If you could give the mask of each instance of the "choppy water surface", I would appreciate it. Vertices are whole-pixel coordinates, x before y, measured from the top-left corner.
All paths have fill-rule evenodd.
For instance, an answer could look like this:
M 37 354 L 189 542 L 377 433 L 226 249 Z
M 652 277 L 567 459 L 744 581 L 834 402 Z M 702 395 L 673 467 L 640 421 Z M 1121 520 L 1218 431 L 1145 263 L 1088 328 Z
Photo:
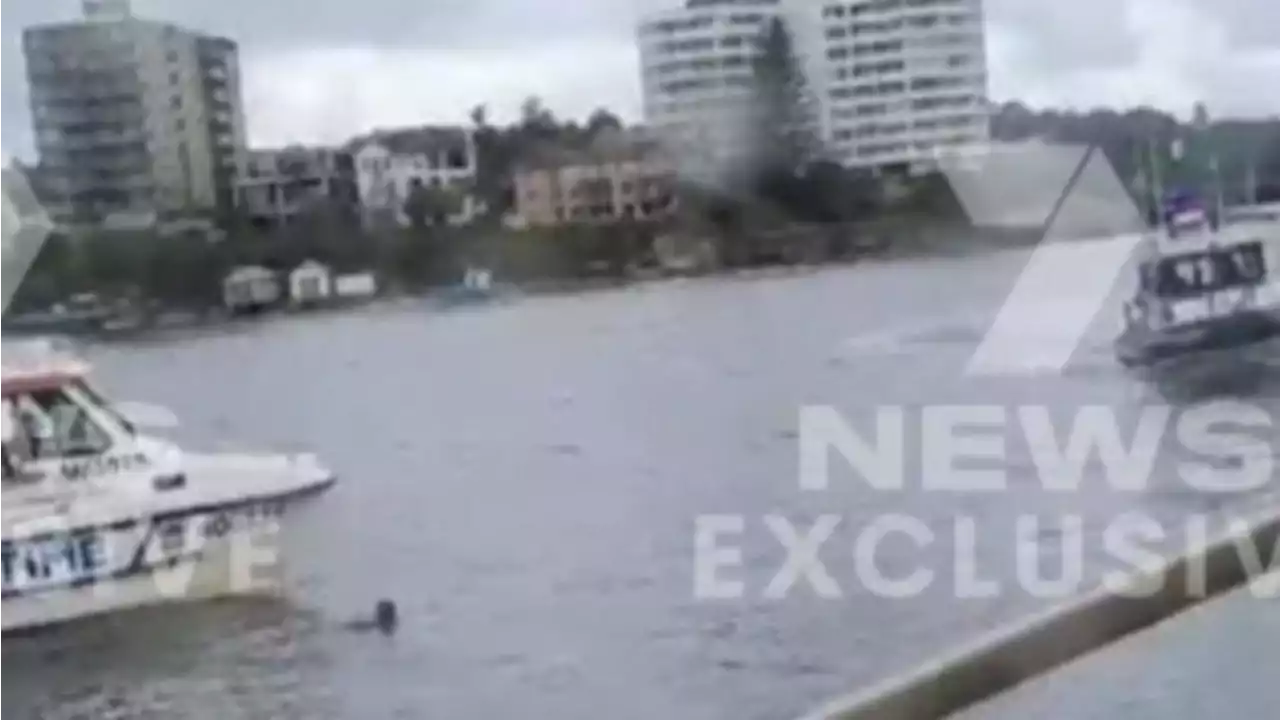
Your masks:
M 293 600 L 289 604 L 237 603 L 136 613 L 4 642 L 4 717 L 313 718 L 521 717 L 572 718 L 786 718 L 1024 614 L 1047 602 L 1015 589 L 1017 516 L 1034 513 L 1047 574 L 1066 555 L 1072 515 L 1082 518 L 1090 579 L 1110 565 L 1097 537 L 1120 514 L 1139 511 L 1177 530 L 1179 519 L 1198 513 L 1247 512 L 1275 504 L 1274 486 L 1224 497 L 1192 491 L 1171 470 L 1184 451 L 1168 447 L 1145 493 L 1110 491 L 1099 470 L 1072 493 L 1044 492 L 1018 428 L 1011 430 L 1006 491 L 976 493 L 878 492 L 842 470 L 827 492 L 801 492 L 797 480 L 797 416 L 801 404 L 836 405 L 855 428 L 869 433 L 877 406 L 903 406 L 909 418 L 925 405 L 1040 405 L 1065 422 L 1084 404 L 1108 406 L 1124 426 L 1153 404 L 1184 408 L 1214 397 L 1235 397 L 1280 410 L 1275 348 L 1201 359 L 1140 378 L 1113 365 L 1104 338 L 1114 321 L 1107 316 L 1061 376 L 965 377 L 966 361 L 1026 259 L 1015 252 L 988 258 L 861 266 L 802 275 L 688 281 L 444 313 L 403 305 L 358 313 L 272 320 L 198 337 L 96 348 L 93 353 L 103 384 L 119 399 L 165 404 L 182 419 L 175 435 L 195 447 L 252 446 L 314 449 L 339 471 L 344 482 L 308 510 L 295 540 Z M 805 524 L 824 512 L 844 518 L 822 556 L 844 597 L 820 600 L 805 586 L 780 601 L 764 595 L 786 554 L 762 520 L 771 513 Z M 910 600 L 877 597 L 859 583 L 852 550 L 861 530 L 887 512 L 922 520 L 938 533 L 926 549 L 892 538 L 878 548 L 878 568 L 901 577 L 922 566 L 937 571 L 938 582 Z M 745 599 L 710 601 L 694 597 L 694 522 L 702 514 L 744 515 Z M 337 626 L 381 595 L 401 602 L 404 628 L 392 639 L 346 633 Z M 956 563 L 1005 586 L 995 597 L 956 599 L 953 580 Z M 955 517 L 971 518 L 976 536 L 955 541 Z

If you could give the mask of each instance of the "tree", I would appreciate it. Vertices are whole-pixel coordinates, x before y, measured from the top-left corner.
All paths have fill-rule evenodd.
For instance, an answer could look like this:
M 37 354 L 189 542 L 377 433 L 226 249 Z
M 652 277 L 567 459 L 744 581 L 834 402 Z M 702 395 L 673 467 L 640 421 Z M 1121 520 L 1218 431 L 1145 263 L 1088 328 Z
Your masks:
M 603 131 L 608 130 L 622 130 L 624 126 L 620 118 L 605 108 L 597 108 L 588 118 L 585 131 L 589 139 L 594 138 Z
M 425 186 L 419 178 L 412 178 L 404 204 L 404 211 L 409 220 L 410 227 L 416 230 L 426 228 L 430 220 L 430 203 Z
M 554 139 L 558 131 L 558 122 L 553 113 L 544 106 L 540 98 L 531 95 L 523 101 L 521 108 L 521 117 L 519 129 L 525 137 L 533 139 Z
M 809 90 L 804 70 L 794 51 L 793 38 L 782 18 L 775 18 L 768 26 L 762 39 L 762 50 L 753 63 L 753 101 L 751 107 L 755 128 L 753 139 L 759 166 L 766 177 L 777 174 L 794 176 L 809 164 L 821 158 L 823 151 L 818 129 L 814 100 Z
M 452 188 L 441 185 L 425 185 L 419 178 L 414 178 L 411 182 L 404 209 L 412 228 L 420 230 L 428 226 L 435 226 L 439 227 L 447 225 L 449 217 L 460 211 L 462 206 L 462 196 Z
M 469 116 L 475 129 L 479 131 L 489 128 L 488 117 L 488 107 L 484 104 L 480 104 L 471 109 Z

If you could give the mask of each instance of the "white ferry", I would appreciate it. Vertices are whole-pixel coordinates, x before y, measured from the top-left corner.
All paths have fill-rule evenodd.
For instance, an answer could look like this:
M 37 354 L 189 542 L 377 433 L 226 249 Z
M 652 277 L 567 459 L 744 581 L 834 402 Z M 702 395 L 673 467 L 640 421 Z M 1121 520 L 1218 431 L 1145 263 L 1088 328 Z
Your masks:
M 1280 221 L 1225 222 L 1215 229 L 1196 199 L 1184 196 L 1171 199 L 1162 227 L 1145 239 L 1145 255 L 1138 266 L 1138 290 L 1125 305 L 1122 331 L 1116 341 L 1117 358 L 1125 365 L 1144 365 L 1194 351 L 1232 348 L 1280 336 Z
M 271 594 L 281 590 L 283 563 L 280 531 L 285 514 L 302 500 L 332 486 L 336 477 L 310 456 L 201 455 L 185 453 L 167 441 L 143 435 L 87 383 L 88 367 L 77 359 L 52 351 L 39 352 L 26 362 L 10 363 L 18 354 L 5 347 L 3 373 L 4 455 L 2 508 L 3 632 L 22 630 L 108 612 L 167 602 L 208 599 L 221 596 Z

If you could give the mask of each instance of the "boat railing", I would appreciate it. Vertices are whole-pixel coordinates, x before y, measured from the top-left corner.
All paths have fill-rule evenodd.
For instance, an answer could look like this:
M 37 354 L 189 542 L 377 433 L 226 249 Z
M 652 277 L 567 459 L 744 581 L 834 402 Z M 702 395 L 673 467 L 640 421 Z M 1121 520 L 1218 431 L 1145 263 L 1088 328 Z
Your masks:
M 1280 512 L 1256 522 L 1247 532 L 1232 534 L 1167 563 L 1160 571 L 1133 575 L 1124 586 L 1100 590 L 1065 607 L 1055 609 L 964 648 L 941 660 L 933 661 L 914 672 L 829 704 L 803 720 L 931 720 L 949 717 L 993 699 L 1024 684 L 1230 592 L 1244 588 L 1280 561 Z M 1244 551 L 1245 547 L 1256 549 L 1256 554 Z

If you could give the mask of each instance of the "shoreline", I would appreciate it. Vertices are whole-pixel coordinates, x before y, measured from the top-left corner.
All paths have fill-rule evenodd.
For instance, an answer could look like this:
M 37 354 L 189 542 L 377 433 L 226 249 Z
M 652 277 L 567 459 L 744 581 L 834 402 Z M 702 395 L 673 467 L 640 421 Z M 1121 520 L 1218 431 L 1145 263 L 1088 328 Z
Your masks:
M 458 309 L 492 307 L 527 298 L 566 296 L 688 281 L 747 281 L 804 276 L 831 270 L 854 268 L 864 264 L 879 265 L 910 261 L 959 259 L 1032 248 L 1036 242 L 1013 242 L 1006 240 L 973 243 L 971 239 L 967 244 L 953 247 L 919 246 L 865 252 L 859 256 L 833 260 L 674 272 L 657 269 L 648 269 L 618 277 L 594 277 L 575 279 L 549 279 L 499 285 L 493 297 L 453 303 L 446 302 L 444 296 L 451 288 L 447 286 L 408 291 L 393 291 L 366 298 L 333 300 L 308 307 L 297 307 L 286 304 L 254 313 L 233 313 L 220 306 L 197 310 L 164 310 L 152 322 L 130 327 L 78 331 L 55 327 L 44 330 L 7 327 L 3 331 L 14 336 L 64 336 L 80 342 L 105 343 L 158 342 L 236 327 L 255 327 L 274 319 L 308 317 L 416 305 L 427 310 L 446 312 Z

